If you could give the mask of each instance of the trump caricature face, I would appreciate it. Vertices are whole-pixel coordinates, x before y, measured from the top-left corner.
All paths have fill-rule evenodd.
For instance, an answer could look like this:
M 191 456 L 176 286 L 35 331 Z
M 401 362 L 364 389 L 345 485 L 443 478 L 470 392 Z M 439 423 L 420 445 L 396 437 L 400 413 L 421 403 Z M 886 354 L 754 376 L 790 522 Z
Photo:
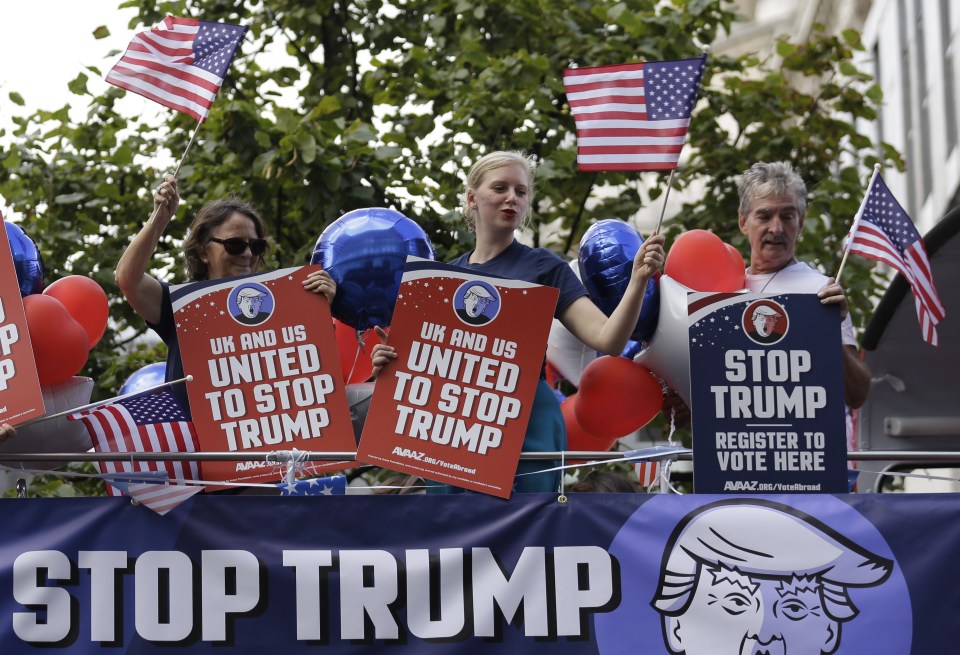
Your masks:
M 780 318 L 779 314 L 765 307 L 761 307 L 753 314 L 753 324 L 755 329 L 758 334 L 764 337 L 770 336 L 773 332 Z M 761 309 L 769 311 L 760 311 Z
M 263 300 L 262 295 L 258 294 L 254 295 L 241 295 L 237 300 L 237 306 L 246 318 L 252 318 L 256 317 L 260 310 Z
M 812 579 L 757 579 L 726 568 L 711 569 L 701 572 L 690 606 L 679 616 L 665 619 L 665 636 L 672 652 L 692 655 L 819 655 L 832 653 L 839 644 L 839 624 L 827 615 L 821 601 L 819 581 Z
M 464 296 L 463 300 L 464 304 L 464 309 L 468 316 L 473 317 L 477 317 L 482 314 L 487 307 L 491 303 L 491 298 L 488 292 L 480 286 L 474 286 Z

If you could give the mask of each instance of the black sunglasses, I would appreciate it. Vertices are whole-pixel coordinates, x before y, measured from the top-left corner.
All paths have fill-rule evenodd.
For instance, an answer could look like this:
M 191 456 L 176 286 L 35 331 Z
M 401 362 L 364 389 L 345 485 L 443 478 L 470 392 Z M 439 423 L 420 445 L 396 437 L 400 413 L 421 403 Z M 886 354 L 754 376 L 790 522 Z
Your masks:
M 252 255 L 259 256 L 263 254 L 267 247 L 267 243 L 266 239 L 258 238 L 248 241 L 238 237 L 233 237 L 225 239 L 211 237 L 209 241 L 218 243 L 222 245 L 228 254 L 233 255 L 240 255 L 244 253 L 248 247 Z

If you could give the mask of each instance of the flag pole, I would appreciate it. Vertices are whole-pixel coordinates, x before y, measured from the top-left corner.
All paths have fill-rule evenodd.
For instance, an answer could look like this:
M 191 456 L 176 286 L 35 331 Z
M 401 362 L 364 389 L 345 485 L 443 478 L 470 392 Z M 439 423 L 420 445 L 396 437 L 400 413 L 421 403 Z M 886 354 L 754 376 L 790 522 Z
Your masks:
M 669 176 L 666 190 L 660 216 L 656 227 L 653 233 L 654 235 L 659 234 L 664 217 L 667 204 L 676 168 L 672 168 Z
M 181 167 L 204 121 L 202 118 L 198 120 L 197 125 L 192 134 L 178 163 L 173 175 L 177 178 Z
M 659 219 L 655 230 L 652 234 L 659 234 L 661 229 L 669 197 L 670 192 L 676 169 L 676 164 L 670 171 L 670 175 L 667 184 L 667 189 L 664 195 L 664 200 Z M 703 47 L 702 51 L 703 69 L 705 74 L 706 68 L 706 61 L 711 49 L 709 45 Z M 690 112 L 692 116 L 693 107 L 691 105 Z
M 181 157 L 173 173 L 173 177 L 177 178 L 183 163 L 204 121 L 203 119 L 199 119 L 196 128 L 194 129 Z M 154 220 L 155 219 L 160 207 L 156 206 L 147 222 Z
M 193 375 L 187 375 L 186 377 L 156 385 L 152 387 L 99 401 L 66 410 L 55 414 L 38 417 L 19 424 L 15 427 L 18 429 L 52 419 L 77 412 L 120 401 L 129 398 L 181 383 L 189 382 L 193 380 Z
M 850 230 L 848 234 L 847 241 L 844 245 L 844 253 L 837 273 L 835 277 L 835 282 L 839 283 L 840 277 L 841 276 L 850 252 L 850 241 L 855 233 L 858 225 L 863 214 L 870 191 L 876 178 L 880 171 L 880 163 L 875 163 L 870 180 L 868 184 L 867 191 L 853 220 Z

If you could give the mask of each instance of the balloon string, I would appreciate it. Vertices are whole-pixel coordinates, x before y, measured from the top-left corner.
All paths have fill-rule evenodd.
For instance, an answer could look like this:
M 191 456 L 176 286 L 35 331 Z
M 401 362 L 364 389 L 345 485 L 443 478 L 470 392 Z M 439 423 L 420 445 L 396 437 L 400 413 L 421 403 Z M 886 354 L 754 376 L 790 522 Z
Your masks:
M 675 445 L 674 439 L 674 435 L 676 428 L 675 417 L 676 411 L 676 407 L 671 407 L 670 416 L 670 422 L 669 433 L 667 438 L 668 444 L 672 446 Z
M 353 374 L 356 369 L 357 364 L 359 360 L 360 353 L 363 352 L 364 344 L 361 330 L 356 330 L 358 347 L 355 352 L 355 356 L 346 380 L 343 380 L 345 384 L 349 383 L 352 378 Z

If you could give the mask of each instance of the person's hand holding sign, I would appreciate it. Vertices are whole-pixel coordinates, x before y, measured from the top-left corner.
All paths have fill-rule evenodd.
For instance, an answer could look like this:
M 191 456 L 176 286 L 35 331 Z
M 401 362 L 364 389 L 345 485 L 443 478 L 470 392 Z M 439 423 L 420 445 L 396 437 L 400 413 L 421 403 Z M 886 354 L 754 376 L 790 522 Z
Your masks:
M 373 346 L 371 357 L 373 365 L 372 375 L 375 380 L 383 368 L 397 357 L 396 350 L 391 346 L 387 344 L 388 333 L 379 326 L 375 326 L 374 329 L 381 342 Z
M 841 321 L 847 317 L 849 310 L 844 288 L 832 277 L 827 280 L 827 282 L 817 293 L 823 305 L 836 304 L 840 306 L 840 317 Z
M 303 287 L 308 290 L 318 294 L 322 294 L 330 304 L 332 303 L 336 294 L 337 286 L 331 275 L 326 270 L 318 270 L 310 273 L 303 281 Z

